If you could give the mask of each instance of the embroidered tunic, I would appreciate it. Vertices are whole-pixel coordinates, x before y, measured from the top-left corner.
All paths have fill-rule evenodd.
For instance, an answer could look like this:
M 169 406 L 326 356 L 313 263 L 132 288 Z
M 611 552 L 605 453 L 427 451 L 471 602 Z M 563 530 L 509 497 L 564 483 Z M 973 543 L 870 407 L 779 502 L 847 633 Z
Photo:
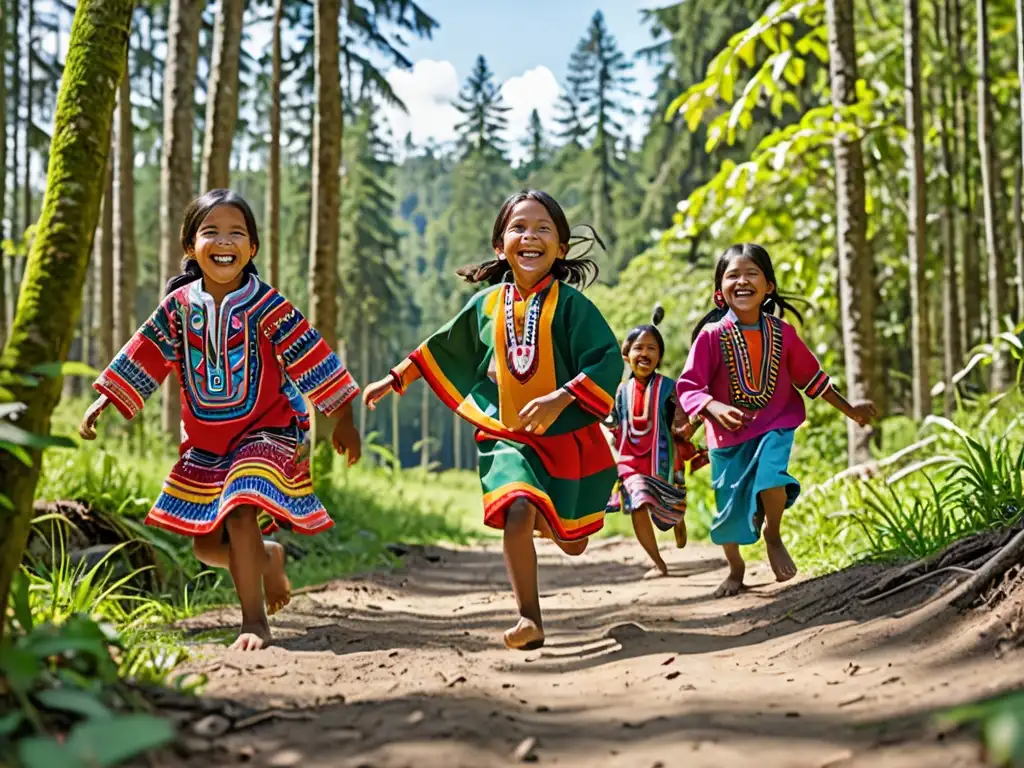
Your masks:
M 312 533 L 334 525 L 312 490 L 308 460 L 308 417 L 303 394 L 325 415 L 332 415 L 358 395 L 358 387 L 342 363 L 296 308 L 274 289 L 252 275 L 241 287 L 224 298 L 218 310 L 199 280 L 182 287 L 166 297 L 93 385 L 128 419 L 132 419 L 173 369 L 181 383 L 183 435 L 180 456 L 146 522 L 188 535 L 201 535 L 214 530 L 233 507 L 252 504 L 299 532 Z
M 706 452 L 697 450 L 691 442 L 676 439 L 670 432 L 677 405 L 673 383 L 669 378 L 655 372 L 646 383 L 632 376 L 619 387 L 614 408 L 608 420 L 617 447 L 619 485 L 613 493 L 607 508 L 608 512 L 623 511 L 629 513 L 645 505 L 649 507 L 653 521 L 661 530 L 668 530 L 680 521 L 686 510 L 685 462 L 690 460 L 693 471 L 707 463 Z
M 698 414 L 713 400 L 736 406 L 752 415 L 752 420 L 735 432 L 730 432 L 711 420 L 705 420 L 708 445 L 711 449 L 730 447 L 753 439 L 772 430 L 797 428 L 806 419 L 806 410 L 800 392 L 813 399 L 825 393 L 831 385 L 830 379 L 822 370 L 818 361 L 791 325 L 774 316 L 762 315 L 759 325 L 752 328 L 742 328 L 731 311 L 722 321 L 704 327 L 691 347 L 686 366 L 675 388 L 681 406 L 690 417 Z M 748 343 L 747 334 L 755 334 L 761 343 L 756 346 Z M 756 351 L 751 356 L 751 345 Z
M 599 425 L 613 407 L 612 394 L 622 374 L 622 360 L 615 337 L 597 309 L 579 291 L 548 276 L 524 298 L 511 282 L 494 286 L 477 293 L 458 314 L 392 371 L 396 391 L 401 395 L 412 380 L 413 365 L 444 403 L 478 429 L 479 468 L 484 496 L 485 524 L 503 529 L 508 506 L 521 497 L 536 505 L 558 538 L 568 541 L 585 538 L 603 527 L 605 505 L 615 480 L 615 464 Z M 521 431 L 518 414 L 532 399 L 552 393 L 563 387 L 575 397 L 542 437 Z

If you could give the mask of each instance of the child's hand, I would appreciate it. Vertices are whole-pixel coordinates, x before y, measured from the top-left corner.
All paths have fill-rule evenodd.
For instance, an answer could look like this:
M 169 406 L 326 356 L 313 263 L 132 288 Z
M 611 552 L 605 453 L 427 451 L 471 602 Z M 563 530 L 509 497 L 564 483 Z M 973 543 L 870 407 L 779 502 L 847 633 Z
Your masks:
M 751 418 L 743 411 L 739 408 L 716 401 L 712 401 L 705 407 L 704 412 L 725 429 L 731 432 L 739 431 Z
M 390 375 L 378 381 L 368 385 L 365 389 L 363 395 L 363 403 L 371 410 L 375 410 L 377 402 L 394 389 L 394 381 Z
M 534 399 L 523 408 L 519 414 L 520 430 L 542 436 L 569 404 L 573 401 L 573 397 L 562 388 L 550 394 Z
M 691 423 L 685 413 L 677 408 L 671 429 L 673 435 L 682 440 L 689 441 L 697 428 Z
M 353 417 L 351 404 L 346 404 L 339 413 L 332 434 L 332 443 L 335 450 L 339 455 L 347 455 L 347 466 L 353 466 L 361 456 L 361 437 L 353 422 Z
M 850 404 L 850 409 L 849 418 L 862 427 L 866 426 L 877 417 L 877 410 L 873 402 L 866 400 L 856 401 Z
M 97 435 L 95 427 L 100 415 L 109 403 L 108 398 L 104 395 L 98 398 L 87 410 L 79 427 L 79 434 L 82 439 L 87 440 L 94 440 Z

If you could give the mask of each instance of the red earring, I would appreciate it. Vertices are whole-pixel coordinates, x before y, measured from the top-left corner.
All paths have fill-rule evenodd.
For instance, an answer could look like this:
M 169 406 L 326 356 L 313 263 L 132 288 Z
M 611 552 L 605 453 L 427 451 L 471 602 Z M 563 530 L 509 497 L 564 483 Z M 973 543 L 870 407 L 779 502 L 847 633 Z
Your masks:
M 715 305 L 719 308 L 725 308 L 726 304 L 722 291 L 719 289 L 714 292 L 714 301 Z

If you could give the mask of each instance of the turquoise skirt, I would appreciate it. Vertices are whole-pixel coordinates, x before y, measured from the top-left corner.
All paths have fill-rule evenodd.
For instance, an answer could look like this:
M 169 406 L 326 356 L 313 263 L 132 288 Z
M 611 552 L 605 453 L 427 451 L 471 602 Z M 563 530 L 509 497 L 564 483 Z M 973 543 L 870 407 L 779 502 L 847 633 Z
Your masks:
M 763 513 L 760 512 L 759 493 L 772 488 L 786 487 L 788 508 L 795 502 L 800 492 L 799 482 L 788 473 L 788 464 L 794 440 L 794 429 L 771 431 L 749 441 L 730 447 L 710 450 L 710 466 L 717 509 L 710 533 L 712 543 L 749 545 L 759 540 Z

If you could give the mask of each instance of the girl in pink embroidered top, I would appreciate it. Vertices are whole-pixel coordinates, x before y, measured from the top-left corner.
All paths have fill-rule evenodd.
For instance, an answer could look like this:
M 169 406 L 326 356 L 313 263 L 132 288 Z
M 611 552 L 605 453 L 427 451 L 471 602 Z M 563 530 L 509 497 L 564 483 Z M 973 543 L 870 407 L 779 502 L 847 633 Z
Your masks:
M 728 577 L 714 594 L 716 598 L 735 594 L 742 589 L 745 566 L 738 546 L 756 543 L 763 525 L 768 558 L 778 581 L 790 580 L 798 571 L 781 538 L 780 525 L 784 510 L 795 502 L 801 486 L 787 471 L 795 430 L 806 419 L 802 393 L 813 399 L 820 397 L 862 426 L 875 416 L 874 404 L 866 401 L 850 404 L 838 392 L 793 327 L 773 315 L 775 309 L 791 311 L 799 320 L 800 315 L 777 291 L 774 271 L 768 251 L 755 244 L 732 245 L 717 261 L 715 276 L 715 307 L 695 327 L 688 361 L 675 389 L 682 408 L 691 419 L 704 418 L 717 510 L 711 533 L 712 542 L 722 545 L 731 570 Z

